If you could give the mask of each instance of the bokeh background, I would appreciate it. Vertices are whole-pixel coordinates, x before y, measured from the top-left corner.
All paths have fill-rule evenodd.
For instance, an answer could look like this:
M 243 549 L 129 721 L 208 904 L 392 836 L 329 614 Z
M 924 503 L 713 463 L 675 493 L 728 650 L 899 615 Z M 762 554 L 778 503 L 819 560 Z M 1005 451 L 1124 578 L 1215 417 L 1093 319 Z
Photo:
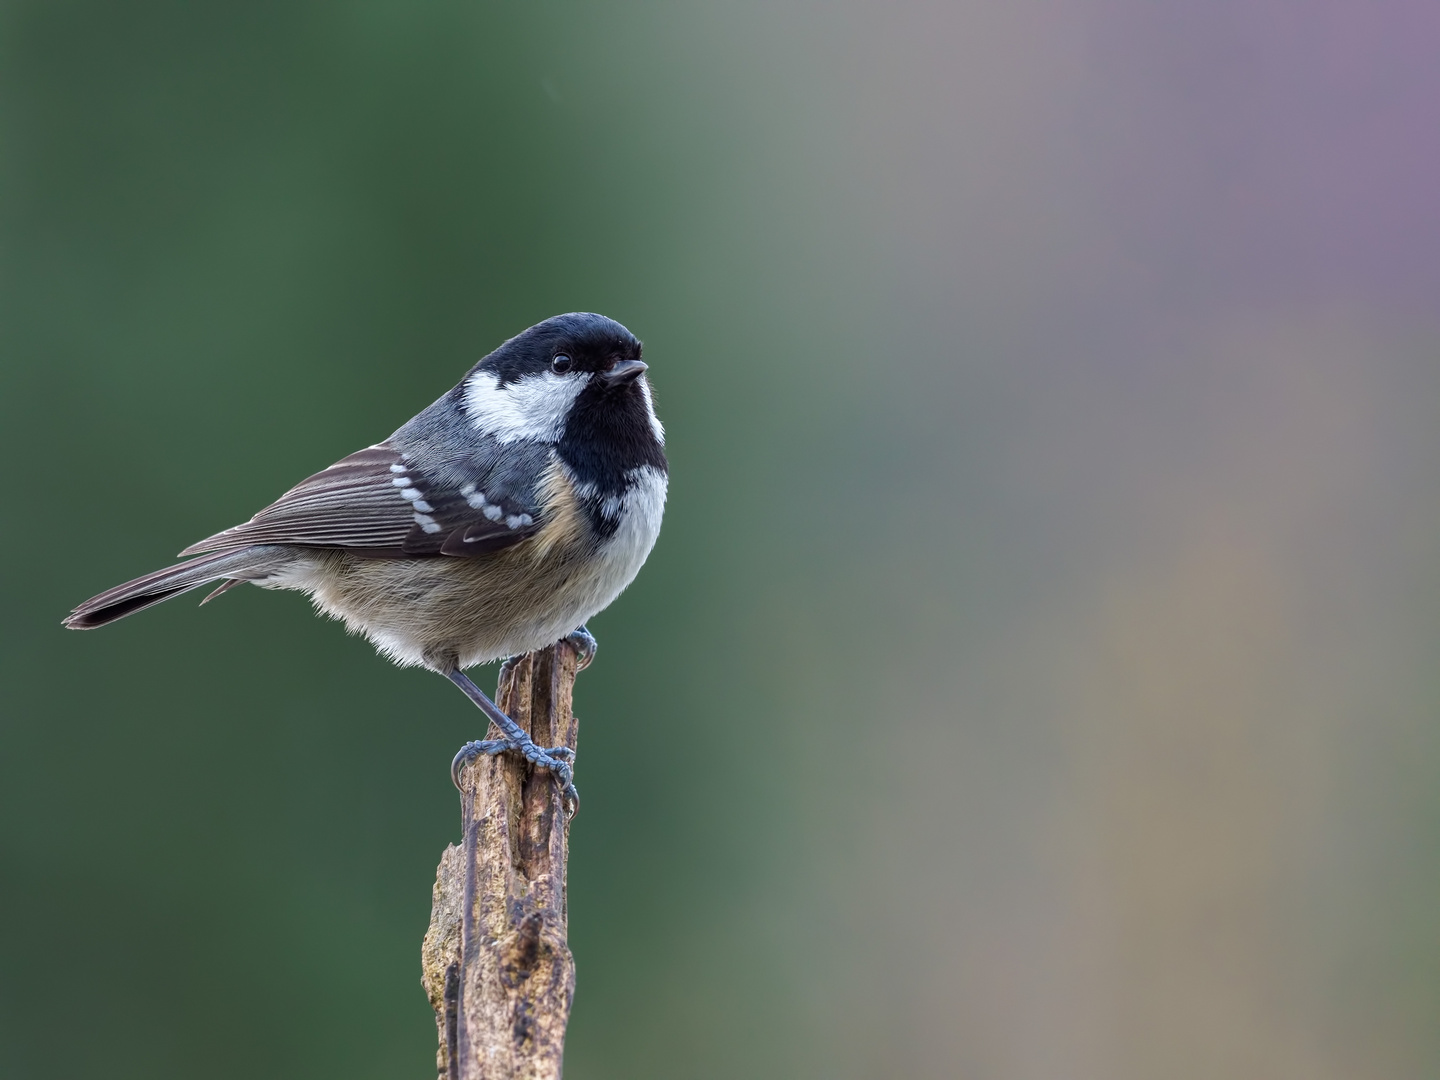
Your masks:
M 478 716 L 436 676 L 392 669 L 293 595 L 240 590 L 200 612 L 188 598 L 88 636 L 59 628 L 70 606 L 251 513 L 301 476 L 389 433 L 508 335 L 560 310 L 602 310 L 642 335 L 671 442 L 672 496 L 662 540 L 634 588 L 593 624 L 602 652 L 578 689 L 584 810 L 574 826 L 570 913 L 579 978 L 566 1070 L 570 1078 L 1416 1078 L 1440 1074 L 1440 431 L 1440 12 L 1415 2 L 1040 0 L 545 3 L 7 0 L 0 8 L 0 414 L 8 450 L 0 607 L 0 1074 L 8 1078 L 387 1078 L 432 1076 L 434 1028 L 417 979 L 435 862 L 459 822 L 446 767 Z

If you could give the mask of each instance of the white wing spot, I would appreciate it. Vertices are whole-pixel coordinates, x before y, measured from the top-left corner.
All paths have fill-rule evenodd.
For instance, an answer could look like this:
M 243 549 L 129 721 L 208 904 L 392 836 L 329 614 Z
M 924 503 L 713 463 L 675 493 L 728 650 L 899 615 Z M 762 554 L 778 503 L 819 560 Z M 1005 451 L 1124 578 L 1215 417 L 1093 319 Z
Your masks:
M 392 480 L 392 484 L 399 488 L 405 488 L 412 485 L 412 480 L 406 477 L 397 477 Z
M 416 513 L 413 515 L 416 522 L 421 526 L 423 531 L 430 534 L 441 532 L 441 527 L 434 519 L 423 513 Z
M 434 508 L 432 505 L 422 499 L 418 499 L 413 502 L 413 505 L 416 510 L 427 513 L 432 512 Z
M 469 506 L 475 509 L 482 509 L 486 504 L 486 499 L 483 492 L 476 492 L 466 495 L 466 500 Z
M 413 502 L 421 498 L 421 492 L 415 487 L 401 489 L 400 494 L 402 497 Z
M 475 490 L 476 485 L 472 482 L 467 482 L 461 486 L 459 490 L 461 495 L 468 498 Z
M 483 513 L 485 517 L 492 521 L 498 521 L 503 515 L 503 511 L 500 506 L 493 504 L 488 504 L 483 509 Z
M 510 516 L 505 519 L 506 525 L 512 530 L 532 524 L 533 520 L 530 515 L 523 513 L 523 514 Z
M 408 468 L 404 465 L 396 463 L 389 466 L 389 470 L 393 473 L 404 473 Z

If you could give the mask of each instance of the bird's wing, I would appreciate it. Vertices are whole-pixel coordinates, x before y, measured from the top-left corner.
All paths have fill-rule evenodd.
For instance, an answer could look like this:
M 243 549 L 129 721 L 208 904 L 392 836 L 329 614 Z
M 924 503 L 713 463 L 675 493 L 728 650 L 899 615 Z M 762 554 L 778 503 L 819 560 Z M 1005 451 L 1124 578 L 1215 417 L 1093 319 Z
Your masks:
M 190 546 L 181 555 L 237 549 L 257 544 L 285 544 L 353 549 L 367 554 L 401 556 L 442 554 L 468 557 L 510 546 L 534 534 L 544 524 L 539 487 L 549 452 L 536 446 L 522 461 L 475 463 L 447 461 L 430 476 L 387 441 L 350 455 L 303 481 L 247 521 Z

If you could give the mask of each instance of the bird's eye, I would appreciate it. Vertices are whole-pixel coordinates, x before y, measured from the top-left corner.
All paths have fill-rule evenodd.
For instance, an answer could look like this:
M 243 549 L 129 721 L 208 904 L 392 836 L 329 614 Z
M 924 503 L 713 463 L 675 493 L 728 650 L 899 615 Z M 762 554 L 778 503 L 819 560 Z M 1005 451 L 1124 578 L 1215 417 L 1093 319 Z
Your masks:
M 568 355 L 562 354 L 558 354 L 552 358 L 551 364 L 552 370 L 556 373 L 563 374 L 569 372 L 572 367 L 572 360 Z

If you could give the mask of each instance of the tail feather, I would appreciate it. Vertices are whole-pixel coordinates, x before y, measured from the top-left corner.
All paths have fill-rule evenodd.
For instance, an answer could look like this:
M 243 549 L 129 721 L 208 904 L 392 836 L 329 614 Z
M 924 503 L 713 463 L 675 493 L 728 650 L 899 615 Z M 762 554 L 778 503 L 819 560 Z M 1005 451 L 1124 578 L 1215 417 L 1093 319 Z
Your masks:
M 208 583 L 216 581 L 226 581 L 212 596 L 245 581 L 262 579 L 288 561 L 282 551 L 274 546 L 259 546 L 238 551 L 217 553 L 164 568 L 107 590 L 81 604 L 62 623 L 70 629 L 91 629 L 104 625 Z

